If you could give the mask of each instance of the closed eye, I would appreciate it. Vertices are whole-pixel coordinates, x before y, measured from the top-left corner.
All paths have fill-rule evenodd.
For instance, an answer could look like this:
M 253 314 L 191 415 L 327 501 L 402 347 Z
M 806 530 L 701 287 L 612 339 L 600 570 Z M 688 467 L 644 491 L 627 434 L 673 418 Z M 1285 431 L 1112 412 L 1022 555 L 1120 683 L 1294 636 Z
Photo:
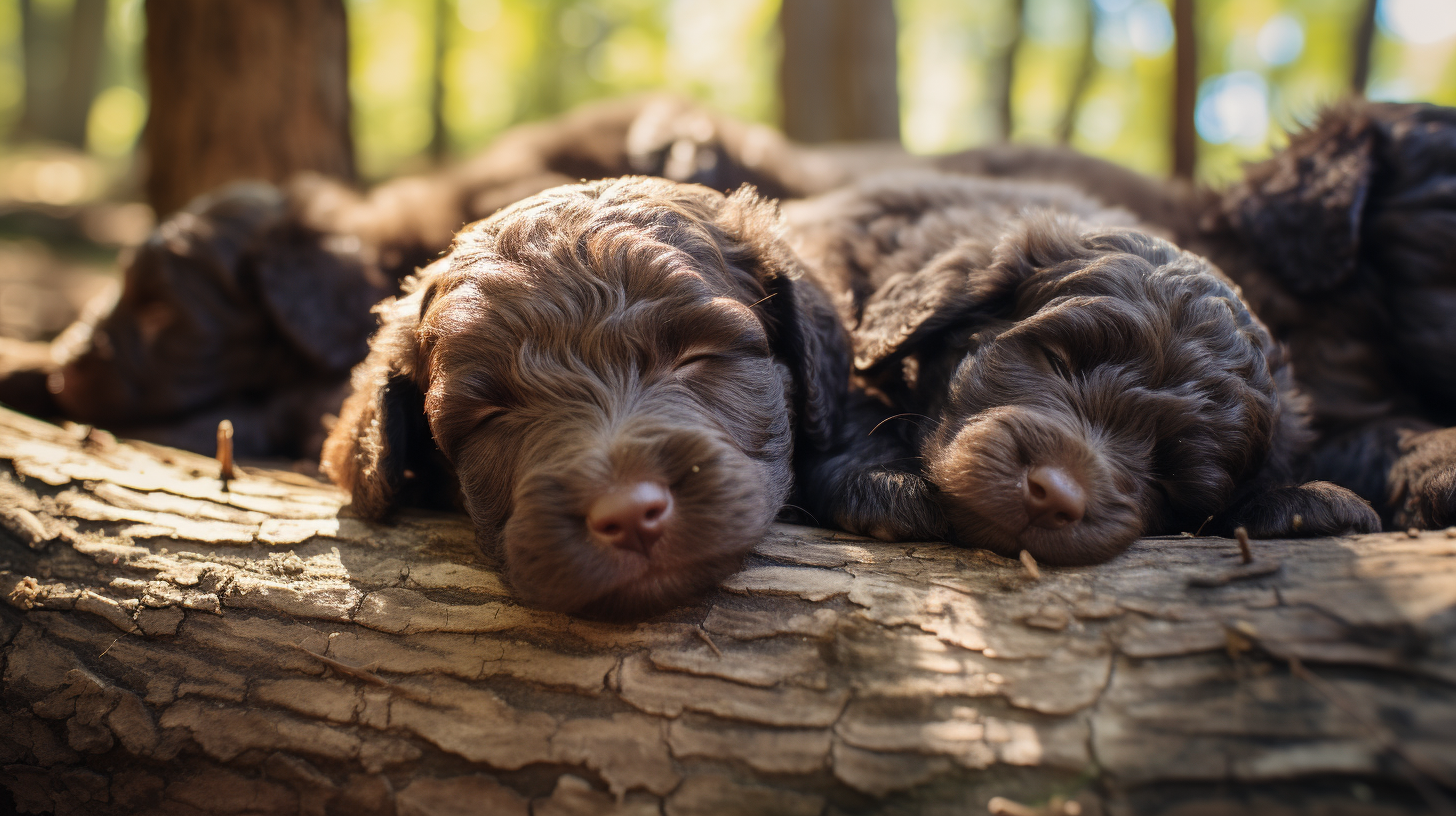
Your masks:
M 1048 348 L 1044 348 L 1042 353 L 1056 375 L 1065 379 L 1070 379 L 1072 375 L 1071 367 L 1058 351 Z
M 674 367 L 674 374 L 678 376 L 693 376 L 721 359 L 723 355 L 716 353 L 709 353 L 704 352 L 686 355 L 677 361 Z

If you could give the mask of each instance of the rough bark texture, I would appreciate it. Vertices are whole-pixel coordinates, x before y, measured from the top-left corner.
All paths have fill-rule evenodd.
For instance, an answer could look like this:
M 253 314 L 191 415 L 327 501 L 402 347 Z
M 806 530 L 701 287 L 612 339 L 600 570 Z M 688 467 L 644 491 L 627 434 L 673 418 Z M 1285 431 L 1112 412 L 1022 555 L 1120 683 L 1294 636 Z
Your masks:
M 1030 572 L 1016 561 L 940 545 L 886 545 L 813 529 L 778 526 L 743 570 L 704 603 L 637 626 L 588 622 L 517 607 L 462 517 L 414 514 L 382 526 L 339 515 L 339 493 L 296 475 L 251 470 L 222 490 L 214 460 L 0 413 L 0 777 L 22 812 L 210 814 L 791 814 L 983 812 L 993 796 L 1004 813 L 1245 813 L 1406 813 L 1438 808 L 1456 773 L 1456 540 L 1441 532 L 1254 544 L 1255 562 L 1243 567 L 1233 541 L 1183 538 L 1146 540 L 1107 566 Z
M 792 138 L 804 142 L 863 140 L 899 140 L 899 108 L 897 79 L 896 22 L 892 0 L 783 0 L 779 19 L 783 42 L 780 82 L 784 131 Z
M 241 178 L 277 182 L 304 170 L 352 180 L 354 172 L 347 79 L 347 31 L 343 0 L 147 0 L 146 70 L 150 89 L 150 114 L 143 140 L 148 159 L 147 196 L 158 214 L 170 213 L 197 195 Z

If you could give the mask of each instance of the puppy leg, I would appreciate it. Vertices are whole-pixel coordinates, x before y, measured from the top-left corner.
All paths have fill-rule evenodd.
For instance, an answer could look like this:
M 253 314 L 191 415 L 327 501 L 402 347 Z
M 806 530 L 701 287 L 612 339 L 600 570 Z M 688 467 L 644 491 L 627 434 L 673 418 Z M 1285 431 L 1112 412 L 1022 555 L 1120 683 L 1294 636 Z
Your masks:
M 1408 432 L 1402 434 L 1399 444 L 1400 455 L 1389 471 L 1389 480 L 1393 525 L 1396 529 L 1417 528 L 1429 529 L 1456 525 L 1456 428 L 1446 428 L 1422 433 Z
M 799 456 L 797 497 L 818 523 L 889 541 L 945 540 L 950 529 L 936 499 L 937 490 L 920 472 L 920 457 L 889 409 L 859 392 L 850 397 L 840 442 L 828 450 Z
M 1381 530 L 1380 520 L 1370 504 L 1350 490 L 1328 482 L 1315 481 L 1297 485 L 1276 487 L 1260 491 L 1216 517 L 1204 530 L 1217 535 L 1231 535 L 1236 528 L 1243 526 L 1251 536 L 1258 538 L 1303 538 L 1377 532 Z

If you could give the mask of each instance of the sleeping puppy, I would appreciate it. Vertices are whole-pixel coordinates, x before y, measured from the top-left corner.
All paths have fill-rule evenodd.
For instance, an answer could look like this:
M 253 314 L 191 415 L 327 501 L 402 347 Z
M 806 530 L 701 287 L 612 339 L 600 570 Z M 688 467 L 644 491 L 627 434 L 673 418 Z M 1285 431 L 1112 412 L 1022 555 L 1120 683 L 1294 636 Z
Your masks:
M 693 600 L 731 573 L 766 530 L 790 491 L 793 449 L 822 449 L 836 427 L 850 368 L 847 340 L 826 297 L 800 276 L 799 264 L 781 237 L 778 210 L 747 187 L 728 197 L 706 187 L 632 177 L 553 189 L 519 203 L 461 232 L 449 253 L 408 285 L 409 295 L 382 307 L 383 322 L 324 449 L 323 468 L 352 498 L 357 513 L 374 519 L 398 504 L 452 503 L 457 491 L 486 548 L 501 552 L 510 582 L 525 601 L 541 608 L 597 617 L 638 618 Z
M 853 434 L 811 468 L 805 500 L 841 525 L 886 537 L 933 537 L 947 529 L 955 540 L 1013 556 L 1022 549 L 1053 565 L 1091 563 L 1113 557 L 1141 535 L 1184 531 L 1227 532 L 1243 524 L 1255 535 L 1315 535 L 1378 529 L 1378 521 L 1363 500 L 1330 484 L 1291 485 L 1291 461 L 1307 441 L 1301 400 L 1293 391 L 1283 352 L 1244 304 L 1237 289 L 1209 262 L 1139 228 L 1128 212 L 1106 208 L 1068 187 L 958 177 L 902 175 L 882 178 L 787 208 L 795 248 L 831 293 L 853 334 L 857 374 L 891 406 L 860 417 Z M 871 427 L 897 411 L 910 419 Z M 904 442 L 866 441 L 899 432 Z
M 1347 486 L 1374 503 L 1389 526 L 1430 528 L 1456 524 L 1456 395 L 1456 173 L 1456 109 L 1424 104 L 1397 104 L 1351 100 L 1324 110 L 1310 127 L 1292 133 L 1287 147 L 1246 169 L 1242 180 L 1222 190 L 1195 190 L 1151 179 L 1098 159 L 1066 151 L 1032 147 L 1008 147 L 969 151 L 938 159 L 938 165 L 953 171 L 1066 182 L 1110 205 L 1124 207 L 1172 232 L 1179 244 L 1210 258 L 1241 286 L 1254 311 L 1289 349 L 1299 387 L 1310 399 L 1312 427 L 1319 437 L 1301 472 Z
M 233 185 L 200 198 L 163 221 L 125 267 L 123 293 L 115 306 L 76 324 L 51 351 L 60 366 L 43 359 L 16 365 L 0 347 L 0 397 L 41 415 L 60 415 L 137 437 L 205 452 L 213 450 L 218 419 L 232 420 L 238 456 L 316 457 L 323 435 L 320 417 L 337 411 L 352 367 L 363 359 L 376 322 L 369 308 L 380 299 L 397 293 L 400 280 L 441 255 L 458 229 L 525 197 L 565 183 L 631 174 L 660 175 L 729 192 L 749 182 L 771 197 L 802 195 L 841 183 L 850 159 L 800 149 L 769 128 L 735 121 L 681 98 L 653 95 L 587 105 L 557 119 L 511 128 L 473 160 L 429 174 L 395 179 L 364 193 L 320 176 L 304 175 L 277 186 L 259 183 Z

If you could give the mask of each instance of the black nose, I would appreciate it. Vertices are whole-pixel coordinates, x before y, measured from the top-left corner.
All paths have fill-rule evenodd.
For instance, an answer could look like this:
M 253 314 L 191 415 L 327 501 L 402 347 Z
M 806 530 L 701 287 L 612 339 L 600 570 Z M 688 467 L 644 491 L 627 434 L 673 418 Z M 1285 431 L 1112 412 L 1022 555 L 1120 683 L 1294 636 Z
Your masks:
M 1081 520 L 1086 512 L 1086 489 L 1066 468 L 1053 465 L 1036 465 L 1027 472 L 1023 497 L 1030 525 L 1046 529 L 1060 529 Z
M 672 494 L 665 486 L 655 482 L 644 481 L 615 487 L 600 495 L 591 505 L 587 514 L 587 525 L 593 539 L 602 545 L 635 551 L 647 556 L 671 518 L 673 506 Z

